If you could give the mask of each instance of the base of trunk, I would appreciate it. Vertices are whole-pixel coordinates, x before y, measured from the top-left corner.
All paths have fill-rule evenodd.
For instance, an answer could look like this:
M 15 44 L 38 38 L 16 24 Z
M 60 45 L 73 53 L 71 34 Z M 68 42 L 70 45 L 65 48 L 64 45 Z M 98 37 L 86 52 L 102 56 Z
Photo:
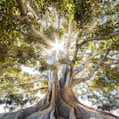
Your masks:
M 0 119 L 88 119 L 92 118 L 97 119 L 119 119 L 119 117 L 115 116 L 112 114 L 111 114 L 94 109 L 87 107 L 78 102 L 77 98 L 75 96 L 71 90 L 67 89 L 61 89 L 60 91 L 56 91 L 57 95 L 55 96 L 57 97 L 53 96 L 52 91 L 48 92 L 44 98 L 44 99 L 41 100 L 40 103 L 32 107 L 15 112 L 10 113 L 0 114 Z

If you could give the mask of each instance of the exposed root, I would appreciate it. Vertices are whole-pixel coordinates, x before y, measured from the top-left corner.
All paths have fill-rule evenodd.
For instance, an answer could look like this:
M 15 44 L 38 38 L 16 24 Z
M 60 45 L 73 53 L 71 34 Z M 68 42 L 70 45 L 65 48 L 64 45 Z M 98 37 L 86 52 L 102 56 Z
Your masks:
M 76 119 L 76 116 L 74 112 L 74 108 L 71 108 L 70 110 L 69 119 Z
M 77 103 L 78 110 L 79 108 L 84 116 L 85 114 L 85 117 L 89 118 L 102 119 L 119 119 L 119 117 L 114 115 L 110 113 L 105 112 L 95 109 L 85 106 L 79 103 Z
M 55 105 L 54 107 L 55 103 L 55 99 L 54 96 L 55 98 L 54 92 L 50 91 L 52 92 L 49 92 L 49 95 L 47 97 L 45 103 L 47 104 L 42 105 L 44 106 L 40 108 L 39 111 L 38 111 L 31 115 L 26 118 L 27 119 L 53 119 L 54 118 L 55 119 L 54 113 L 53 113 L 55 109 Z
M 70 109 L 69 113 L 70 111 L 69 115 L 69 119 L 88 119 L 92 118 L 99 119 L 119 119 L 119 117 L 109 113 L 104 112 L 91 108 L 88 107 L 83 105 L 80 103 L 79 102 L 71 91 L 69 90 L 68 92 L 62 93 L 61 94 L 63 100 L 70 108 L 68 109 Z M 65 89 L 63 92 L 66 91 Z
M 3 115 L 0 116 L 0 119 L 88 119 L 92 118 L 99 119 L 119 119 L 119 117 L 115 116 L 111 114 L 94 109 L 87 107 L 78 102 L 78 101 L 74 95 L 73 93 L 68 90 L 67 92 L 63 90 L 57 92 L 57 98 L 54 96 L 55 94 L 51 92 L 47 94 L 43 100 L 41 100 L 41 102 L 33 107 L 28 108 L 20 111 L 11 113 L 7 113 Z
M 50 114 L 50 119 L 56 119 L 54 114 L 55 110 L 53 109 Z
M 50 106 L 50 107 L 42 111 L 35 112 L 35 113 L 30 116 L 29 116 L 25 119 L 50 119 L 50 113 L 52 109 L 52 106 Z

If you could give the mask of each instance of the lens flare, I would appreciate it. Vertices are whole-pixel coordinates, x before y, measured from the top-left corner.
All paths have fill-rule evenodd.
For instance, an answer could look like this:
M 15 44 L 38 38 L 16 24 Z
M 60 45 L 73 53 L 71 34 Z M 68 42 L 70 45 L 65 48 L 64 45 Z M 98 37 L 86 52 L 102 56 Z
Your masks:
M 58 42 L 54 43 L 52 47 L 53 47 L 52 50 L 57 52 L 65 50 L 64 49 L 64 43 L 62 42 Z

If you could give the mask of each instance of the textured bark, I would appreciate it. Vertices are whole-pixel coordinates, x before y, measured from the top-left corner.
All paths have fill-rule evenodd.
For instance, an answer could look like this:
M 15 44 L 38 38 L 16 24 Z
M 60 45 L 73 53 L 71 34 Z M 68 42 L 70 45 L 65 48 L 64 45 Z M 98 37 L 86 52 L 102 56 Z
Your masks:
M 94 109 L 87 107 L 83 105 L 79 102 L 78 101 L 73 92 L 70 88 L 62 87 L 64 88 L 56 87 L 55 85 L 55 90 L 52 86 L 52 90 L 49 90 L 44 98 L 44 99 L 41 100 L 40 103 L 32 107 L 15 112 L 10 113 L 0 114 L 0 119 L 88 119 L 92 118 L 99 119 L 119 119 L 119 117 L 113 115 L 106 112 L 104 112 Z

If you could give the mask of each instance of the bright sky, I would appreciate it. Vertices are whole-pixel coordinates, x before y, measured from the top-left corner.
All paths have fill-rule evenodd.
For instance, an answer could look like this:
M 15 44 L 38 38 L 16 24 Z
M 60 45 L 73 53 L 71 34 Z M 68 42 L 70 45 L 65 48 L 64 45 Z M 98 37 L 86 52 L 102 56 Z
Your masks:
M 39 72 L 37 71 L 32 68 L 25 66 L 22 65 L 21 67 L 23 72 L 25 72 L 31 74 L 37 74 Z

